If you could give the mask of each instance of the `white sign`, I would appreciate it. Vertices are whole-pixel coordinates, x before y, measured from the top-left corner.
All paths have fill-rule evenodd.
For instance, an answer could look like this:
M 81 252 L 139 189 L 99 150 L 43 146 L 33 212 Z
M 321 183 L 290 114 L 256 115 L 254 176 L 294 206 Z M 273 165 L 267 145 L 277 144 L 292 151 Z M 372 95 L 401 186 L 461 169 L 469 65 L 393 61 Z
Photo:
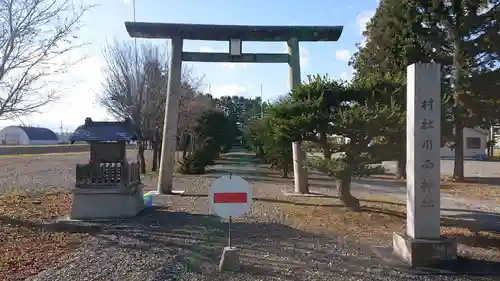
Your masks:
M 219 216 L 223 218 L 236 217 L 244 215 L 250 208 L 252 204 L 252 188 L 249 183 L 239 176 L 230 175 L 226 176 L 223 176 L 217 179 L 212 185 L 209 192 L 209 200 L 212 210 Z

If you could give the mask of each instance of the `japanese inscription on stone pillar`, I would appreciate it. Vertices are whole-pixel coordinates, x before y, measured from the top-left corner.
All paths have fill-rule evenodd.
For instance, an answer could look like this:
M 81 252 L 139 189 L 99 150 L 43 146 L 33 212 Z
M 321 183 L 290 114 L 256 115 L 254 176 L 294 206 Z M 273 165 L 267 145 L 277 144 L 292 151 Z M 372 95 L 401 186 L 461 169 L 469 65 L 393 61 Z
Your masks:
M 436 144 L 435 141 L 435 121 L 432 117 L 435 106 L 435 101 L 431 97 L 421 101 L 420 107 L 422 118 L 420 122 L 420 133 L 423 137 L 421 141 L 422 154 L 421 155 L 422 159 L 420 167 L 422 169 L 421 180 L 419 186 L 422 196 L 420 203 L 420 207 L 434 207 L 434 202 L 432 196 L 432 188 L 439 188 L 439 181 L 436 185 L 430 174 L 432 174 L 436 164 L 434 163 L 433 154 L 439 153 L 440 144 Z
M 417 238 L 434 238 L 439 237 L 440 219 L 440 145 L 441 131 L 440 126 L 441 122 L 440 75 L 440 68 L 438 64 L 415 64 L 408 66 L 407 85 L 407 232 L 410 237 Z

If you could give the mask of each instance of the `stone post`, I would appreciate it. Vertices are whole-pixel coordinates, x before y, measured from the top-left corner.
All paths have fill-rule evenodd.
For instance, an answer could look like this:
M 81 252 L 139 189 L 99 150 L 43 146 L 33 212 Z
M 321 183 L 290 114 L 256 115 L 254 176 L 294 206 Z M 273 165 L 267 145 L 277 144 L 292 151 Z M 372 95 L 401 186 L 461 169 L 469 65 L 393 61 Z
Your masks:
M 440 235 L 440 169 L 441 103 L 441 77 L 440 64 L 415 64 L 408 66 L 407 71 L 407 214 L 407 234 L 395 233 L 393 239 L 394 252 L 413 266 L 423 266 L 435 264 L 442 261 L 456 259 L 456 245 L 453 240 L 442 239 Z
M 179 37 L 171 39 L 172 46 L 171 53 L 171 57 L 168 76 L 167 95 L 163 128 L 163 134 L 161 152 L 161 157 L 158 180 L 157 190 L 159 194 L 172 194 L 173 182 L 174 159 L 176 150 L 177 139 L 177 129 L 179 110 L 179 106 L 181 81 L 182 63 L 183 39 Z
M 306 159 L 306 155 L 304 151 L 300 148 L 301 142 L 293 142 L 292 145 L 293 160 L 294 180 L 294 193 L 304 194 L 305 193 L 309 193 L 308 186 L 308 178 L 307 169 L 303 166 Z M 300 59 L 299 44 L 298 40 L 294 38 L 287 41 L 289 56 L 289 76 L 290 90 L 301 83 Z

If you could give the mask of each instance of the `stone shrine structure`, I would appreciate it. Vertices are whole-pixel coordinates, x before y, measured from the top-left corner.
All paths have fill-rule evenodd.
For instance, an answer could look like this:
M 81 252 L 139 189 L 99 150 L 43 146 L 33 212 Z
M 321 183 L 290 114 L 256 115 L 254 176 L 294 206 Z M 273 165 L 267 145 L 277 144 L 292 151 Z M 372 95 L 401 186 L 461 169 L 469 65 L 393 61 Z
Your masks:
M 88 220 L 99 219 L 127 218 L 136 216 L 144 208 L 139 163 L 135 162 L 128 163 L 126 156 L 126 143 L 136 139 L 136 131 L 130 120 L 122 122 L 95 122 L 87 118 L 84 125 L 78 127 L 69 138 L 69 142 L 84 141 L 90 143 L 90 160 L 88 164 L 77 164 L 76 169 L 76 180 L 73 192 L 73 200 L 70 219 Z

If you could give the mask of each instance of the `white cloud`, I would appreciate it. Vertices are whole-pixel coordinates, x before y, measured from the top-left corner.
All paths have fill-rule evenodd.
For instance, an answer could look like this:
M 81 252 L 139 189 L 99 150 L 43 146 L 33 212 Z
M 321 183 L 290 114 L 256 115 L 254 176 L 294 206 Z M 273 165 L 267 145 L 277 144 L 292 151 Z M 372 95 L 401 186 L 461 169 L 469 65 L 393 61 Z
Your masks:
M 309 63 L 309 53 L 307 49 L 305 48 L 301 48 L 300 51 L 300 60 L 301 68 L 305 68 L 308 67 Z
M 352 68 L 351 68 L 347 71 L 342 72 L 339 76 L 340 78 L 341 79 L 349 81 L 352 79 L 354 72 Z
M 234 69 L 239 67 L 242 68 L 246 68 L 248 67 L 248 63 L 223 63 L 220 65 L 224 68 Z M 227 53 L 229 52 L 227 48 L 224 48 L 223 52 Z
M 235 84 L 231 84 L 229 85 L 218 85 L 220 86 L 214 85 L 216 86 L 211 87 L 211 89 L 207 89 L 206 92 L 210 92 L 212 96 L 216 97 L 227 96 L 227 95 L 231 96 L 235 95 L 242 96 L 246 96 L 248 93 L 248 89 L 245 87 L 241 85 Z
M 124 0 L 125 5 L 126 4 L 130 4 L 130 1 L 132 0 Z
M 199 52 L 206 53 L 210 53 L 215 51 L 211 48 L 207 46 L 202 46 L 199 48 Z
M 345 49 L 341 50 L 337 50 L 335 55 L 337 60 L 348 62 L 351 56 L 351 52 L 349 50 Z
M 364 11 L 357 15 L 356 20 L 356 24 L 357 24 L 359 28 L 361 33 L 366 29 L 366 26 L 367 24 L 374 15 L 375 13 L 375 11 L 371 10 L 367 11 Z

